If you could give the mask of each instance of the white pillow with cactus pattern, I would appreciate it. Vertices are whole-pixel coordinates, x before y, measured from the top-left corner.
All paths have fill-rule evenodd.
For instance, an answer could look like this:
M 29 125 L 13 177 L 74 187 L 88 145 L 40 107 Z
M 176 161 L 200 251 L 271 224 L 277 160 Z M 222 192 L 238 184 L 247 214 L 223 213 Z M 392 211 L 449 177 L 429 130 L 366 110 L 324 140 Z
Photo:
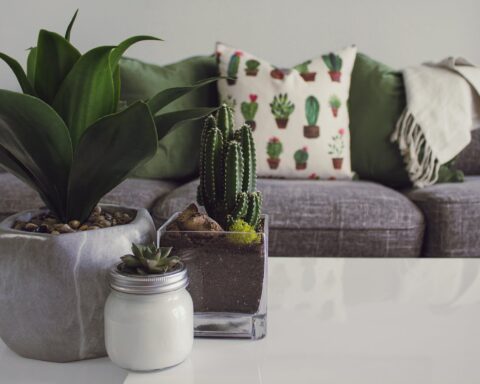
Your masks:
M 246 121 L 252 127 L 256 148 L 258 177 L 269 177 L 327 179 L 350 179 L 352 175 L 350 163 L 350 149 L 349 116 L 347 106 L 350 84 L 350 79 L 356 55 L 356 47 L 352 46 L 335 53 L 330 53 L 303 63 L 289 70 L 276 68 L 267 62 L 245 52 L 219 43 L 216 52 L 220 74 L 232 78 L 219 80 L 218 85 L 221 100 L 234 108 L 237 124 L 242 124 Z

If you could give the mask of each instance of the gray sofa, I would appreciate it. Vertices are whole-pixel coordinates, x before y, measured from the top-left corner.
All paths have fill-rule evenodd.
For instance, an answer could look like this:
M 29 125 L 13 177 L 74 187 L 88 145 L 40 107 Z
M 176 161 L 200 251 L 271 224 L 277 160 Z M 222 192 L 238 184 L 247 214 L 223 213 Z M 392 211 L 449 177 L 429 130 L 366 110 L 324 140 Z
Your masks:
M 472 144 L 458 157 L 457 166 L 468 174 L 464 183 L 440 184 L 420 190 L 396 191 L 376 183 L 364 181 L 329 181 L 260 179 L 257 186 L 264 194 L 264 210 L 270 217 L 270 256 L 392 257 L 480 257 L 480 175 L 480 164 L 476 164 L 480 154 L 480 132 L 475 132 Z M 172 182 L 156 180 L 128 179 L 104 198 L 104 202 L 149 209 L 157 225 L 161 224 L 173 213 L 183 208 L 195 199 L 197 180 L 182 185 Z M 43 206 L 35 192 L 10 174 L 0 172 L 0 219 L 19 211 Z

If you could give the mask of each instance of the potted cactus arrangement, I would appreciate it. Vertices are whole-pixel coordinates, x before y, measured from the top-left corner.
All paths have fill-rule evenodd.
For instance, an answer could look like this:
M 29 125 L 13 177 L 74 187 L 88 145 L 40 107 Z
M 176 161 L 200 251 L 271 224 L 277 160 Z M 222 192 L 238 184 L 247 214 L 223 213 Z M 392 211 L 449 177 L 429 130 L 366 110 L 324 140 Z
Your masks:
M 333 82 L 340 82 L 341 80 L 341 76 L 342 60 L 340 56 L 333 53 L 331 53 L 327 55 L 323 55 L 322 58 L 324 62 L 328 68 L 330 77 Z
M 332 162 L 334 170 L 341 170 L 343 163 L 343 154 L 345 146 L 344 140 L 345 130 L 344 128 L 340 128 L 337 134 L 332 137 L 332 141 L 328 144 L 329 148 L 328 154 L 332 156 Z
M 240 63 L 240 59 L 243 54 L 244 53 L 240 51 L 236 51 L 233 55 L 231 55 L 228 65 L 227 72 L 228 77 L 226 80 L 228 85 L 235 85 L 237 80 L 237 76 L 239 68 Z
M 260 63 L 259 61 L 254 59 L 249 59 L 251 60 L 247 60 L 245 64 L 245 72 L 247 76 L 257 76 L 259 69 Z
M 159 230 L 159 242 L 161 246 L 173 247 L 190 272 L 190 288 L 195 310 L 195 333 L 198 336 L 260 338 L 266 335 L 266 276 L 268 233 L 268 218 L 261 214 L 262 196 L 256 189 L 256 171 L 255 148 L 251 130 L 247 124 L 235 130 L 233 111 L 224 104 L 215 116 L 207 117 L 201 138 L 200 181 L 197 193 L 197 204 L 204 208 L 205 214 L 194 203 L 171 218 Z
M 241 105 L 241 112 L 245 120 L 246 125 L 247 124 L 251 127 L 252 131 L 254 131 L 256 127 L 255 116 L 257 112 L 258 108 L 257 97 L 259 97 L 255 94 L 250 94 L 249 97 L 250 102 L 242 102 Z
M 294 104 L 288 99 L 288 95 L 286 94 L 280 94 L 275 96 L 272 102 L 270 103 L 271 111 L 275 119 L 278 129 L 285 129 L 288 123 L 289 117 L 293 112 L 295 108 Z
M 154 155 L 159 141 L 182 119 L 203 118 L 213 109 L 184 110 L 171 113 L 159 113 L 168 103 L 206 83 L 161 91 L 149 100 L 140 100 L 119 109 L 120 76 L 118 62 L 126 49 L 136 42 L 157 39 L 147 36 L 132 37 L 116 46 L 101 46 L 82 54 L 69 41 L 75 14 L 64 36 L 45 30 L 40 31 L 36 47 L 30 50 L 26 74 L 18 61 L 0 52 L 0 58 L 11 67 L 24 93 L 0 90 L 0 165 L 38 192 L 45 205 L 44 209 L 27 211 L 11 216 L 0 223 L 0 335 L 10 349 L 25 357 L 58 362 L 86 359 L 105 355 L 103 319 L 103 307 L 109 290 L 106 281 L 107 272 L 120 256 L 128 251 L 132 242 L 142 243 L 155 240 L 155 228 L 149 213 L 144 209 L 102 205 L 98 206 L 100 199 L 129 175 L 131 171 Z
M 268 141 L 267 146 L 267 154 L 268 156 L 267 161 L 269 165 L 270 169 L 274 170 L 277 169 L 280 163 L 280 156 L 283 151 L 283 146 L 279 139 L 277 137 L 273 137 Z
M 294 154 L 294 158 L 296 165 L 296 169 L 299 170 L 304 170 L 307 168 L 307 164 L 308 158 L 309 156 L 307 147 L 303 147 L 295 152 Z
M 309 60 L 294 67 L 299 73 L 302 78 L 307 82 L 315 81 L 316 73 L 317 72 L 310 72 L 309 68 L 307 67 L 311 64 L 311 60 Z
M 305 114 L 308 125 L 304 125 L 304 137 L 309 138 L 315 138 L 319 137 L 320 133 L 320 129 L 317 123 L 320 109 L 320 105 L 316 97 L 310 95 L 305 102 Z

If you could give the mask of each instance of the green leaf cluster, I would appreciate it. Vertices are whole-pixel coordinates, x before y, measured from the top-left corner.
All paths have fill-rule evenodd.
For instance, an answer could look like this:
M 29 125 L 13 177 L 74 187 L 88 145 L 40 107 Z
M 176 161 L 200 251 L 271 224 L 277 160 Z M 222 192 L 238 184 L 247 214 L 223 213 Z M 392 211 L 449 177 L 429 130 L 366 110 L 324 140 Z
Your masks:
M 45 30 L 39 32 L 36 47 L 30 49 L 26 70 L 14 59 L 1 52 L 0 58 L 12 69 L 24 93 L 0 90 L 0 165 L 35 189 L 51 212 L 64 222 L 71 220 L 86 220 L 95 206 L 103 196 L 120 183 L 137 167 L 143 164 L 155 154 L 159 141 L 182 121 L 203 118 L 216 109 L 200 108 L 161 114 L 162 109 L 177 98 L 217 79 L 208 79 L 193 85 L 163 90 L 149 100 L 139 100 L 119 110 L 119 98 L 120 90 L 119 59 L 130 46 L 141 41 L 161 39 L 149 36 L 134 36 L 115 46 L 100 46 L 82 54 L 70 43 L 70 36 L 77 13 L 75 13 L 64 36 Z

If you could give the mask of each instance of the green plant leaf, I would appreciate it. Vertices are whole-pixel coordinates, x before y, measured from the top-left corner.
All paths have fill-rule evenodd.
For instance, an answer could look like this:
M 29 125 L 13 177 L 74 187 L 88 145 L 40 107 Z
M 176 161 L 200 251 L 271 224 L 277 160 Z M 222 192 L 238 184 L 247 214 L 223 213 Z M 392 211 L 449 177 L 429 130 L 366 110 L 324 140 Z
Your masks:
M 137 102 L 120 112 L 100 119 L 87 129 L 80 140 L 75 154 L 71 170 L 68 189 L 67 218 L 83 221 L 87 219 L 92 210 L 102 197 L 121 182 L 138 166 L 143 164 L 155 154 L 157 147 L 157 136 L 152 115 L 146 103 L 142 102 Z
M 69 171 L 72 160 L 72 147 L 67 127 L 61 119 L 51 107 L 39 99 L 28 95 L 4 90 L 0 90 L 0 144 L 24 169 L 28 170 L 28 175 L 34 178 L 39 190 L 43 191 L 48 198 L 45 202 L 60 218 L 64 219 L 66 202 L 66 189 Z M 19 172 L 18 166 L 14 171 Z M 12 163 L 7 166 L 13 168 Z
M 36 58 L 37 48 L 33 47 L 29 49 L 29 52 L 27 60 L 27 77 L 31 85 L 35 84 L 34 83 L 35 72 L 36 62 Z
M 5 54 L 0 52 L 0 57 L 11 69 L 14 73 L 18 81 L 23 92 L 27 94 L 35 96 L 36 94 L 34 89 L 32 85 L 29 81 L 25 72 L 21 66 L 16 60 Z
M 199 81 L 192 85 L 177 87 L 166 89 L 158 93 L 150 99 L 147 102 L 153 114 L 155 114 L 172 102 L 181 97 L 204 86 L 223 78 L 224 77 L 212 77 Z
M 75 21 L 78 14 L 79 10 L 77 9 L 72 18 L 67 28 L 65 35 L 65 39 L 68 41 L 70 41 L 70 37 L 71 31 Z
M 40 98 L 48 103 L 52 102 L 60 86 L 74 65 L 81 56 L 80 52 L 74 47 L 63 37 L 53 32 L 41 30 L 39 34 L 36 52 L 36 59 L 34 81 L 34 85 L 36 92 Z
M 113 78 L 109 63 L 109 56 L 113 47 L 107 46 L 103 46 L 92 49 L 82 56 L 75 64 L 63 82 L 58 91 L 52 104 L 54 108 L 64 120 L 70 132 L 74 149 L 76 148 L 79 140 L 86 128 L 103 116 L 111 114 L 116 110 Z
M 46 205 L 49 209 L 53 209 L 55 206 L 50 200 L 48 196 L 45 191 L 41 189 L 40 185 L 36 182 L 35 178 L 13 155 L 0 145 L 0 164 L 9 172 L 18 178 L 23 181 L 33 189 L 37 191 Z
M 209 115 L 217 111 L 220 107 L 209 108 L 207 107 L 201 107 L 203 108 L 198 108 L 183 110 L 157 115 L 154 118 L 157 131 L 158 140 L 160 140 L 168 134 L 174 130 L 184 122 L 197 120 L 204 118 Z
M 157 38 L 146 36 L 137 36 L 126 40 L 117 46 L 105 46 L 94 48 L 82 56 L 75 64 L 63 82 L 52 104 L 55 109 L 65 121 L 70 131 L 74 148 L 76 148 L 79 140 L 85 130 L 97 120 L 102 117 L 116 112 L 119 92 L 119 77 L 116 73 L 119 57 L 134 43 L 144 40 L 158 40 Z

